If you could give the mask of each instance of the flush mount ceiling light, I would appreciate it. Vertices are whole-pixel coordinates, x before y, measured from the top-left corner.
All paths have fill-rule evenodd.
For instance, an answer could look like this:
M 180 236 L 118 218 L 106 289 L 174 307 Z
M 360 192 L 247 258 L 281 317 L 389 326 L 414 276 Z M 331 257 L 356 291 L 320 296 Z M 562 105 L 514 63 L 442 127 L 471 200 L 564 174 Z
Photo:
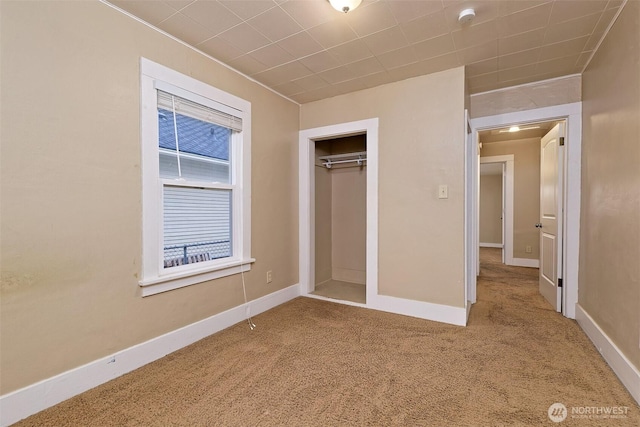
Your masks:
M 511 128 L 505 129 L 501 129 L 497 132 L 500 133 L 508 133 L 506 132 L 512 133 L 527 130 L 535 129 L 539 129 L 541 127 L 539 126 L 531 126 L 525 127 L 513 126 L 509 127 Z
M 465 9 L 461 11 L 459 15 L 458 20 L 460 24 L 464 24 L 468 23 L 473 20 L 475 16 L 475 12 L 474 9 L 468 8 L 470 9 Z
M 334 9 L 338 10 L 338 11 L 346 13 L 358 7 L 363 0 L 328 0 Z

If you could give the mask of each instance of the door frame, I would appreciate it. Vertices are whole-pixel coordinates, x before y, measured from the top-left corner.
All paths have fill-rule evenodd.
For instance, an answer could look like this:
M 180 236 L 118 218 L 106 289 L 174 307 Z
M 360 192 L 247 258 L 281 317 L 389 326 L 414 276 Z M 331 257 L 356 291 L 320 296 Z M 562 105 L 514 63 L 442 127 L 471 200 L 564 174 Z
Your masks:
M 514 210 L 514 154 L 504 155 L 480 157 L 480 164 L 500 163 L 503 164 L 503 173 L 502 177 L 504 185 L 503 184 L 502 193 L 504 209 L 504 217 L 502 221 L 503 234 L 502 237 L 502 243 L 503 257 L 502 262 L 508 265 L 519 265 L 514 262 L 513 251 Z
M 367 162 L 366 213 L 366 304 L 353 303 L 348 301 L 340 301 L 345 304 L 360 306 L 370 306 L 375 302 L 378 292 L 378 118 L 362 120 L 303 130 L 299 131 L 299 284 L 301 295 L 309 296 L 315 290 L 315 175 L 314 171 L 315 157 L 315 142 L 317 141 L 366 133 Z M 316 297 L 321 300 L 325 297 Z
M 580 234 L 581 167 L 582 119 L 582 106 L 581 102 L 572 103 L 477 118 L 471 119 L 472 137 L 466 149 L 467 156 L 478 156 L 478 131 L 499 127 L 506 127 L 512 125 L 566 119 L 566 126 L 564 168 L 565 177 L 563 185 L 563 233 L 564 249 L 562 254 L 563 264 L 563 288 L 562 315 L 574 319 L 578 300 L 578 278 Z M 477 191 L 468 191 L 465 197 L 472 199 L 466 204 L 474 209 L 466 214 L 478 219 L 477 200 Z M 467 188 L 477 189 L 479 185 L 479 170 L 473 170 L 467 176 Z M 472 228 L 465 238 L 467 242 L 477 242 L 478 236 L 478 220 L 470 221 Z M 479 168 L 479 162 L 471 161 L 469 165 L 473 168 Z M 470 283 L 475 287 L 475 280 Z

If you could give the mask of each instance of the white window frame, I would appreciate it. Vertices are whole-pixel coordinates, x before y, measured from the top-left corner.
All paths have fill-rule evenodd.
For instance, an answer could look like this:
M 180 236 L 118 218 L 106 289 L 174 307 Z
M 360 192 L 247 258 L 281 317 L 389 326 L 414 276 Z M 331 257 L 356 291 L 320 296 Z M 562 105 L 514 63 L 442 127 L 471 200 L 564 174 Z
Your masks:
M 140 66 L 141 88 L 142 210 L 142 278 L 139 283 L 143 297 L 239 273 L 250 270 L 255 259 L 251 258 L 251 103 L 228 93 L 142 57 Z M 189 94 L 206 99 L 208 104 L 218 106 L 224 111 L 232 110 L 234 115 L 242 119 L 242 132 L 233 132 L 230 152 L 231 184 L 202 185 L 202 187 L 233 189 L 232 212 L 232 244 L 233 252 L 231 257 L 170 268 L 164 268 L 163 259 L 162 195 L 164 185 L 186 185 L 178 180 L 168 180 L 159 178 L 159 165 L 157 91 L 156 87 L 161 86 L 165 92 L 168 86 L 177 88 L 179 97 Z

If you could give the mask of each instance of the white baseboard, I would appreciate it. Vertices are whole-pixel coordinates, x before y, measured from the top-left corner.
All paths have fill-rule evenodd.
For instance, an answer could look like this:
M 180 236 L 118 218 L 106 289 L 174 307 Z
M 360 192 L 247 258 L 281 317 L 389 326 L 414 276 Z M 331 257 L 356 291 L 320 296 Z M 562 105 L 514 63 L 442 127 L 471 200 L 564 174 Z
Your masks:
M 377 295 L 374 301 L 367 301 L 367 308 L 424 319 L 461 326 L 466 326 L 467 316 L 467 311 L 465 307 L 456 307 L 394 297 L 382 295 Z
M 246 319 L 248 313 L 254 316 L 300 296 L 300 286 L 296 284 L 189 325 L 79 367 L 7 394 L 0 397 L 0 426 L 7 426 L 90 389 L 134 370 L 195 342 Z
M 517 266 L 522 267 L 539 268 L 539 260 L 537 259 L 514 258 L 513 258 L 511 263 L 509 265 Z
M 640 404 L 640 370 L 633 365 L 586 311 L 578 304 L 576 304 L 576 320 L 581 327 L 594 344 L 596 348 L 618 377 L 622 383 L 627 389 L 635 400 Z
M 480 247 L 495 248 L 503 248 L 503 244 L 501 243 L 482 243 L 482 242 L 478 244 Z

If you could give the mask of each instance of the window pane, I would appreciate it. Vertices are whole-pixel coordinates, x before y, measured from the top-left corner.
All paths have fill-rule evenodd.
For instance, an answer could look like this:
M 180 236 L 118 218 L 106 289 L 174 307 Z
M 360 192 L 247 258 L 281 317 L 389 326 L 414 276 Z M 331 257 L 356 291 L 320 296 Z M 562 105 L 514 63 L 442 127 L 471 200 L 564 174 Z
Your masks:
M 158 118 L 160 161 L 160 178 L 181 178 L 211 182 L 230 183 L 230 147 L 232 130 L 212 123 L 176 113 L 174 122 L 174 113 L 158 107 Z M 177 141 L 175 131 L 177 127 Z
M 231 190 L 208 189 L 174 186 L 164 186 L 163 190 L 164 224 L 164 267 L 167 268 L 228 257 L 232 256 L 231 209 Z

